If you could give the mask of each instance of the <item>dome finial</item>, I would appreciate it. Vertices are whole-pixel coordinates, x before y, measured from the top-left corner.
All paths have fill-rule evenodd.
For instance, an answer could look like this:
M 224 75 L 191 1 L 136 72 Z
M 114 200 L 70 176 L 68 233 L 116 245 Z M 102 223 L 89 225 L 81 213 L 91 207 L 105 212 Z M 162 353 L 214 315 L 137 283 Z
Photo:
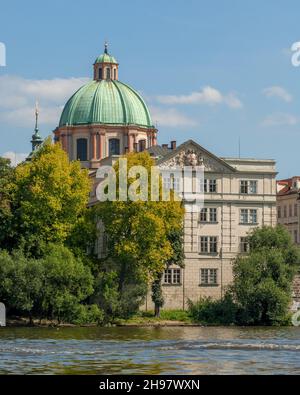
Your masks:
M 106 39 L 105 43 L 105 47 L 104 52 L 106 54 L 108 54 L 108 43 Z
M 36 101 L 35 112 L 35 117 L 36 121 L 35 124 L 35 132 L 38 132 L 39 131 L 38 126 L 38 118 L 39 114 L 38 101 Z

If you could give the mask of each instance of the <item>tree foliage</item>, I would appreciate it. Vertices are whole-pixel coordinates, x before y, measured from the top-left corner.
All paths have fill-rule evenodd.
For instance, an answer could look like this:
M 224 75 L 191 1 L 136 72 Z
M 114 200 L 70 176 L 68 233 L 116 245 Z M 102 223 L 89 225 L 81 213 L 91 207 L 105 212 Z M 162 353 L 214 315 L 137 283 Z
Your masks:
M 151 167 L 155 165 L 154 161 L 146 151 L 142 153 L 131 153 L 126 155 L 128 170 L 134 166 L 142 166 L 147 170 L 148 182 L 147 200 L 141 200 L 133 201 L 128 199 L 124 201 L 117 200 L 98 203 L 98 215 L 104 225 L 109 241 L 109 258 L 118 264 L 118 290 L 122 293 L 128 272 L 135 273 L 134 278 L 145 283 L 160 280 L 162 271 L 174 256 L 177 261 L 182 252 L 173 247 L 172 239 L 180 238 L 183 223 L 184 209 L 180 202 L 174 200 L 172 194 L 170 201 L 151 201 Z M 119 162 L 117 162 L 115 168 L 118 183 L 120 173 Z M 135 186 L 136 180 L 130 177 L 128 181 L 129 188 Z M 159 195 L 161 198 L 161 181 L 159 187 Z
M 0 246 L 5 246 L 11 234 L 11 225 L 13 214 L 11 208 L 11 202 L 12 198 L 11 193 L 11 184 L 14 178 L 14 169 L 11 167 L 9 159 L 1 158 L 0 156 Z
M 31 161 L 23 163 L 16 168 L 13 186 L 13 198 L 12 209 L 14 213 L 14 236 L 12 242 L 12 247 L 22 244 L 28 250 L 34 254 L 38 253 L 41 245 L 49 243 L 63 243 L 75 228 L 80 217 L 84 214 L 88 200 L 91 184 L 86 170 L 81 170 L 79 162 L 69 162 L 67 155 L 59 144 L 53 144 L 48 139 L 39 150 L 32 156 Z
M 101 311 L 95 306 L 87 306 L 82 304 L 93 292 L 93 278 L 89 269 L 85 267 L 80 259 L 75 257 L 71 251 L 61 245 L 52 245 L 48 245 L 43 258 L 39 259 L 29 258 L 20 250 L 14 251 L 11 255 L 6 251 L 0 251 L 0 298 L 6 305 L 8 309 L 16 313 L 27 316 L 41 318 L 56 319 L 60 321 L 75 322 L 79 323 L 93 320 L 98 321 L 104 317 Z
M 295 273 L 299 267 L 299 251 L 293 243 L 289 234 L 281 225 L 275 228 L 265 227 L 261 229 L 257 229 L 249 236 L 250 246 L 250 253 L 246 256 L 239 256 L 235 261 L 233 267 L 234 281 L 230 291 L 239 307 L 240 308 L 239 319 L 241 323 L 258 325 L 262 324 L 267 325 L 280 324 L 286 322 L 288 318 L 289 307 L 291 302 L 291 289 L 293 280 Z

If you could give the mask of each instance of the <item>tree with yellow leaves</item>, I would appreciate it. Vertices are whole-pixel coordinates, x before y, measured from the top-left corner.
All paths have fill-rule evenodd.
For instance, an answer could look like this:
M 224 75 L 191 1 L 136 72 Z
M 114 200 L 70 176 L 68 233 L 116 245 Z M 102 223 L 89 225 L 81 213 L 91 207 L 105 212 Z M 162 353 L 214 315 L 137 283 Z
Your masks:
M 69 162 L 67 155 L 59 144 L 52 144 L 50 137 L 34 154 L 30 160 L 19 165 L 15 171 L 15 179 L 11 185 L 13 198 L 12 203 L 14 233 L 12 239 L 12 248 L 22 246 L 33 255 L 39 255 L 43 245 L 50 243 L 64 243 L 70 235 L 86 211 L 91 185 L 87 171 L 81 169 L 79 162 Z
M 138 199 L 134 201 L 128 199 L 124 201 L 119 200 L 119 189 L 120 161 L 115 164 L 114 168 L 116 173 L 117 187 L 117 199 L 113 201 L 105 201 L 98 204 L 97 212 L 103 223 L 108 237 L 108 259 L 112 260 L 118 267 L 118 287 L 121 299 L 127 281 L 131 281 L 128 277 L 135 276 L 136 281 L 144 281 L 148 284 L 153 284 L 157 295 L 160 291 L 160 286 L 162 274 L 167 265 L 171 263 L 174 257 L 174 263 L 181 264 L 183 259 L 183 253 L 178 253 L 178 244 L 172 242 L 182 236 L 184 209 L 180 201 L 176 201 L 172 192 L 170 201 L 151 201 L 151 168 L 155 166 L 155 162 L 146 151 L 141 153 L 131 153 L 126 155 L 128 172 L 126 176 L 130 175 L 130 169 L 135 166 L 143 166 L 148 172 L 148 199 Z M 135 187 L 142 193 L 138 180 L 133 177 L 128 177 L 128 189 Z M 162 305 L 162 300 L 154 295 L 153 300 L 155 304 L 155 313 L 159 316 L 159 309 Z M 161 199 L 162 184 L 160 180 L 159 195 Z

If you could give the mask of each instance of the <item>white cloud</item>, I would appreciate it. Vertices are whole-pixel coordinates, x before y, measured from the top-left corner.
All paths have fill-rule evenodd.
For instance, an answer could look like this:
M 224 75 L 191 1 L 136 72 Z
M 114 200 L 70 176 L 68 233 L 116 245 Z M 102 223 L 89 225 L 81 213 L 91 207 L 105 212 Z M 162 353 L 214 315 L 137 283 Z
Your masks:
M 90 79 L 86 78 L 71 78 L 67 79 L 57 78 L 49 80 L 35 80 L 25 79 L 21 77 L 8 75 L 0 76 L 0 121 L 14 125 L 29 127 L 34 124 L 34 109 L 35 101 L 38 100 L 40 104 L 40 117 L 39 121 L 41 125 L 55 125 L 58 123 L 60 114 L 63 106 L 68 98 L 81 86 L 85 84 Z
M 11 160 L 11 164 L 13 167 L 17 166 L 17 165 L 25 160 L 28 156 L 28 154 L 22 153 L 17 153 L 9 151 L 9 152 L 4 153 L 2 156 L 4 158 L 10 159 Z
M 165 109 L 160 108 L 155 106 L 150 106 L 150 111 L 152 119 L 154 123 L 158 123 L 158 126 L 174 127 L 185 126 L 196 126 L 197 124 L 195 121 L 173 108 Z
M 266 87 L 263 91 L 263 94 L 267 97 L 276 97 L 281 99 L 286 102 L 291 102 L 293 98 L 292 95 L 283 88 L 279 86 L 272 86 L 267 88 Z
M 299 123 L 299 118 L 291 114 L 281 113 L 275 113 L 277 114 L 272 114 L 265 118 L 262 123 L 263 126 L 291 126 L 295 125 Z
M 224 95 L 218 90 L 209 86 L 205 86 L 202 90 L 185 95 L 162 95 L 157 97 L 157 101 L 163 104 L 172 104 L 170 105 L 179 104 L 204 104 L 215 105 L 225 103 L 228 107 L 236 109 L 243 106 L 241 101 L 237 97 L 234 93 L 229 93 L 228 95 Z

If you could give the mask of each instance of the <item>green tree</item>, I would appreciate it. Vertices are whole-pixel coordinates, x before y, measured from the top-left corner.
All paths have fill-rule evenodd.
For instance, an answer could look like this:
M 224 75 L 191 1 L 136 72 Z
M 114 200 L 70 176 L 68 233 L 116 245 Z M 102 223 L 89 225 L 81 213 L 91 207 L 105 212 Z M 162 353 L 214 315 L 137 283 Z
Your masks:
M 142 199 L 121 201 L 120 200 L 103 202 L 98 204 L 98 215 L 104 225 L 109 241 L 108 258 L 118 265 L 118 289 L 121 299 L 125 292 L 125 286 L 130 274 L 131 278 L 135 278 L 137 283 L 143 282 L 148 284 L 160 280 L 164 269 L 174 254 L 171 238 L 172 232 L 178 231 L 182 228 L 184 212 L 181 202 L 175 201 L 171 193 L 171 201 L 151 201 L 151 167 L 155 165 L 154 161 L 146 151 L 142 153 L 131 153 L 125 156 L 128 162 L 128 170 L 137 165 L 142 166 L 147 170 L 148 178 L 148 189 L 146 193 L 146 201 Z M 136 179 L 129 177 L 128 182 L 129 188 L 135 186 Z M 117 162 L 115 168 L 118 182 L 120 171 L 119 162 Z M 159 196 L 162 190 L 160 181 Z M 138 191 L 142 193 L 142 189 L 137 187 Z M 155 311 L 160 311 L 158 306 Z
M 8 311 L 12 310 L 22 315 L 29 316 L 31 322 L 33 314 L 38 310 L 38 301 L 40 301 L 43 284 L 43 268 L 40 261 L 32 259 L 28 259 L 21 250 L 16 250 L 11 255 L 6 251 L 0 251 L 0 299 L 8 307 Z
M 0 156 L 0 248 L 6 248 L 8 240 L 11 236 L 12 229 L 11 228 L 12 215 L 11 204 L 11 184 L 14 178 L 14 170 L 11 166 L 9 159 L 1 158 Z
M 13 188 L 13 197 L 12 210 L 14 214 L 14 235 L 11 248 L 21 245 L 34 256 L 42 256 L 41 250 L 48 243 L 63 243 L 75 229 L 79 221 L 84 215 L 88 201 L 91 184 L 86 170 L 81 170 L 79 162 L 69 162 L 67 155 L 59 144 L 53 144 L 49 138 L 32 157 L 30 161 L 16 167 Z
M 83 265 L 81 259 L 77 257 L 68 249 L 62 245 L 48 244 L 44 257 L 41 260 L 44 272 L 43 282 L 43 290 L 41 298 L 41 306 L 42 310 L 47 317 L 71 322 L 77 319 L 79 313 L 83 313 L 82 308 L 79 307 L 80 303 L 86 301 L 89 296 L 94 292 L 93 284 L 94 280 L 89 269 Z
M 94 290 L 93 285 L 94 280 L 88 268 L 84 266 L 80 258 L 74 256 L 72 252 L 62 245 L 49 244 L 45 250 L 44 258 L 39 259 L 29 258 L 20 250 L 13 251 L 11 255 L 6 251 L 0 251 L 0 300 L 4 302 L 8 308 L 8 313 L 14 313 L 29 317 L 31 322 L 33 317 L 55 319 L 62 321 L 79 323 L 92 322 L 99 322 L 103 320 L 103 313 L 97 306 L 91 305 L 87 306 L 85 303 Z
M 241 324 L 260 325 L 269 325 L 282 324 L 288 321 L 289 306 L 291 302 L 291 288 L 293 279 L 296 271 L 299 266 L 299 250 L 293 244 L 289 233 L 281 226 L 277 226 L 276 228 L 268 227 L 257 229 L 249 235 L 250 253 L 246 256 L 241 255 L 235 261 L 233 267 L 234 280 L 232 285 L 230 291 L 239 308 L 239 315 L 238 320 Z

